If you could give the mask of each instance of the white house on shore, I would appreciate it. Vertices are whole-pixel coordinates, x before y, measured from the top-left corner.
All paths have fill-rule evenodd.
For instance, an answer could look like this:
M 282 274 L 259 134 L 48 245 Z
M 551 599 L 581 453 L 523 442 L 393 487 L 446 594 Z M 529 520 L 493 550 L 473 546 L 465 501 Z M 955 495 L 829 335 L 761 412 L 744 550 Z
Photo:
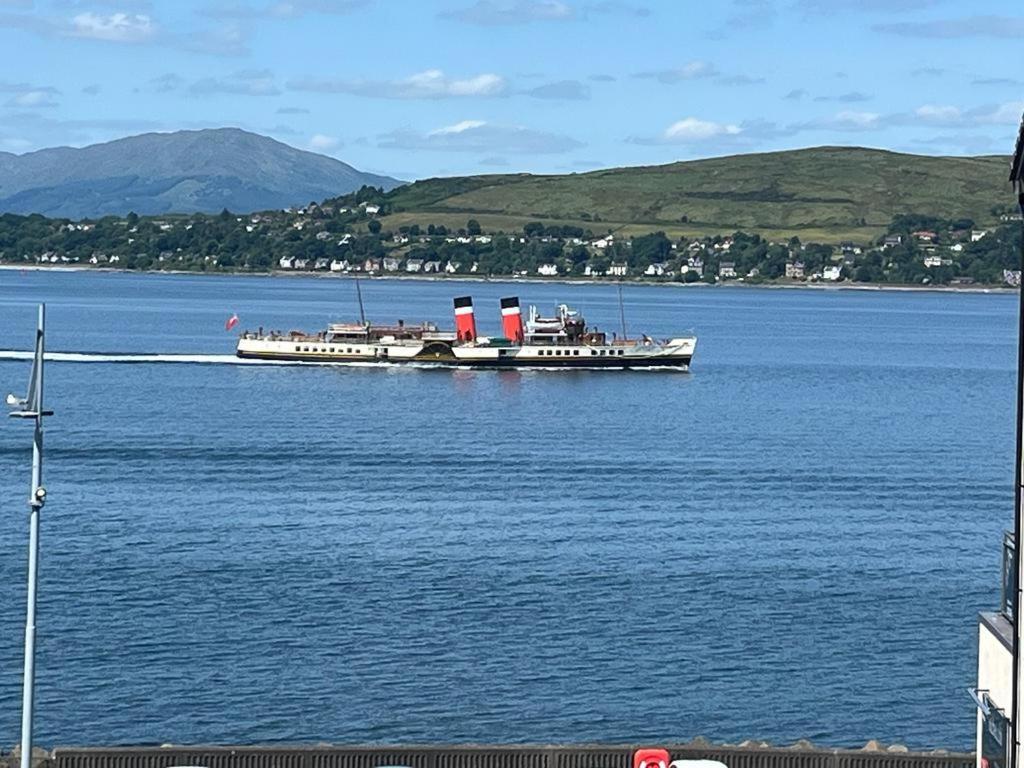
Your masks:
M 614 262 L 611 263 L 607 272 L 608 275 L 613 276 L 623 277 L 628 275 L 629 268 L 627 263 L 623 262 Z
M 825 266 L 822 272 L 822 279 L 828 281 L 839 281 L 841 278 L 842 266 L 838 264 Z
M 559 272 L 558 265 L 548 263 L 539 265 L 537 269 L 537 273 L 542 276 L 557 276 Z

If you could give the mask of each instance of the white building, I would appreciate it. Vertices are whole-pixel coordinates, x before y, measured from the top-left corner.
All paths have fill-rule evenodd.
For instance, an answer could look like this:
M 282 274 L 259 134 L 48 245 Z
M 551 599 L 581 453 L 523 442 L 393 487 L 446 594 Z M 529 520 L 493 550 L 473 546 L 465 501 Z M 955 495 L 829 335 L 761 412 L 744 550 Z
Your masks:
M 644 274 L 648 276 L 664 276 L 667 269 L 667 264 L 663 262 L 658 263 L 653 263 L 648 266 L 645 271 Z
M 454 274 L 458 272 L 461 266 L 461 262 L 453 262 L 449 260 L 446 264 L 444 269 L 447 274 Z
M 719 268 L 719 277 L 724 278 L 736 278 L 737 276 L 734 262 L 721 262 Z
M 976 242 L 982 239 L 988 234 L 987 230 L 971 230 L 971 242 Z
M 550 264 L 543 264 L 538 266 L 537 271 L 538 274 L 544 276 L 556 276 L 559 271 L 557 265 L 548 263 Z
M 1013 648 L 1013 628 L 1012 619 L 1017 606 L 1015 590 L 1016 572 L 1014 537 L 1007 531 L 1003 543 L 1003 586 L 1000 610 L 979 613 L 978 632 L 978 657 L 977 687 L 970 691 L 977 705 L 976 736 L 976 760 L 979 768 L 1006 768 L 1008 751 L 1012 746 L 1008 719 L 1012 708 Z
M 627 263 L 623 262 L 613 262 L 609 267 L 607 274 L 613 276 L 623 277 L 628 275 L 629 268 Z
M 785 266 L 785 277 L 789 279 L 803 279 L 805 276 L 805 267 L 804 263 L 797 261 L 799 262 L 787 262 Z
M 290 269 L 294 268 L 294 264 L 295 260 L 290 257 L 281 257 L 279 260 L 279 269 Z
M 942 265 L 942 260 L 940 256 L 934 255 L 929 255 L 924 258 L 923 262 L 925 267 L 929 268 L 938 267 Z
M 400 265 L 400 260 L 396 258 L 390 257 L 386 257 L 382 260 L 383 268 L 386 271 L 393 272 L 398 270 Z
M 330 266 L 330 271 L 335 272 L 345 272 L 349 271 L 350 267 L 348 260 L 340 260 L 336 259 L 331 261 Z
M 828 281 L 839 281 L 841 278 L 842 266 L 837 264 L 835 265 L 830 265 L 823 268 L 822 275 L 822 279 Z
M 590 264 L 586 264 L 584 271 L 584 276 L 602 276 L 606 273 L 598 269 L 593 268 Z
M 380 206 L 376 205 L 368 204 L 364 204 L 365 213 L 369 215 L 374 215 L 378 214 L 380 210 Z

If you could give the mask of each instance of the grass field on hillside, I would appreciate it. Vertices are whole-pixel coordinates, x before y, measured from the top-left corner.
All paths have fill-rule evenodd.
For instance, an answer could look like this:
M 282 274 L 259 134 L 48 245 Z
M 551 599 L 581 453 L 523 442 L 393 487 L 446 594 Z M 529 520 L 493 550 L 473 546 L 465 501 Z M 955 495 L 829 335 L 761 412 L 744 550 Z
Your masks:
M 488 229 L 516 230 L 529 221 L 576 224 L 600 233 L 611 230 L 633 235 L 662 229 L 672 235 L 716 234 L 744 230 L 779 238 L 795 234 L 808 241 L 871 240 L 883 232 L 896 214 L 916 213 L 948 218 L 968 217 L 983 225 L 993 221 L 992 208 L 1006 201 L 1006 160 L 1001 157 L 930 157 L 859 148 L 822 148 L 736 156 L 647 167 L 625 168 L 559 176 L 501 175 L 424 180 L 398 189 L 389 194 L 394 222 L 462 226 L 472 217 Z

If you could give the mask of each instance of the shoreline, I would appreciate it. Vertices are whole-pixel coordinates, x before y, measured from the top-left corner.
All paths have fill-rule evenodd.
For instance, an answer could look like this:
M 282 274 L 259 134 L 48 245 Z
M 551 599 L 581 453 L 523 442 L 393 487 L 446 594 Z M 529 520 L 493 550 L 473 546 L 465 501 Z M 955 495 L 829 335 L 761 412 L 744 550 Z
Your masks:
M 544 278 L 538 277 L 451 275 L 440 276 L 397 273 L 366 275 L 343 273 L 272 270 L 265 272 L 248 272 L 240 271 L 206 272 L 186 270 L 132 270 L 124 268 L 54 265 L 56 266 L 0 264 L 0 271 L 37 272 L 85 272 L 137 274 L 141 275 L 212 276 L 281 278 L 310 277 L 320 279 L 402 280 L 432 282 L 460 282 L 481 283 L 485 282 L 574 285 L 621 285 L 677 288 L 715 289 L 725 287 L 752 289 L 883 292 L 911 292 L 1016 295 L 1019 289 L 1003 285 L 932 286 L 904 284 L 842 282 L 838 283 L 772 282 L 747 283 L 740 280 L 732 280 L 711 284 L 700 281 L 690 283 L 633 279 L 617 280 L 566 277 Z

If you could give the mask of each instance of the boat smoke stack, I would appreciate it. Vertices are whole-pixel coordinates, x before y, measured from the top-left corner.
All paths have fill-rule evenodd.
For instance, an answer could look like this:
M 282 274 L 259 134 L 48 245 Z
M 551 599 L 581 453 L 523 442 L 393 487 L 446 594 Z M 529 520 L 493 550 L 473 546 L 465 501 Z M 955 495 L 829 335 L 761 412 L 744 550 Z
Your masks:
M 524 340 L 524 331 L 522 317 L 518 297 L 507 297 L 500 300 L 503 327 L 503 331 L 506 338 L 521 344 Z
M 473 341 L 477 338 L 477 333 L 472 298 L 468 296 L 454 298 L 453 302 L 457 337 L 459 341 L 468 342 Z

